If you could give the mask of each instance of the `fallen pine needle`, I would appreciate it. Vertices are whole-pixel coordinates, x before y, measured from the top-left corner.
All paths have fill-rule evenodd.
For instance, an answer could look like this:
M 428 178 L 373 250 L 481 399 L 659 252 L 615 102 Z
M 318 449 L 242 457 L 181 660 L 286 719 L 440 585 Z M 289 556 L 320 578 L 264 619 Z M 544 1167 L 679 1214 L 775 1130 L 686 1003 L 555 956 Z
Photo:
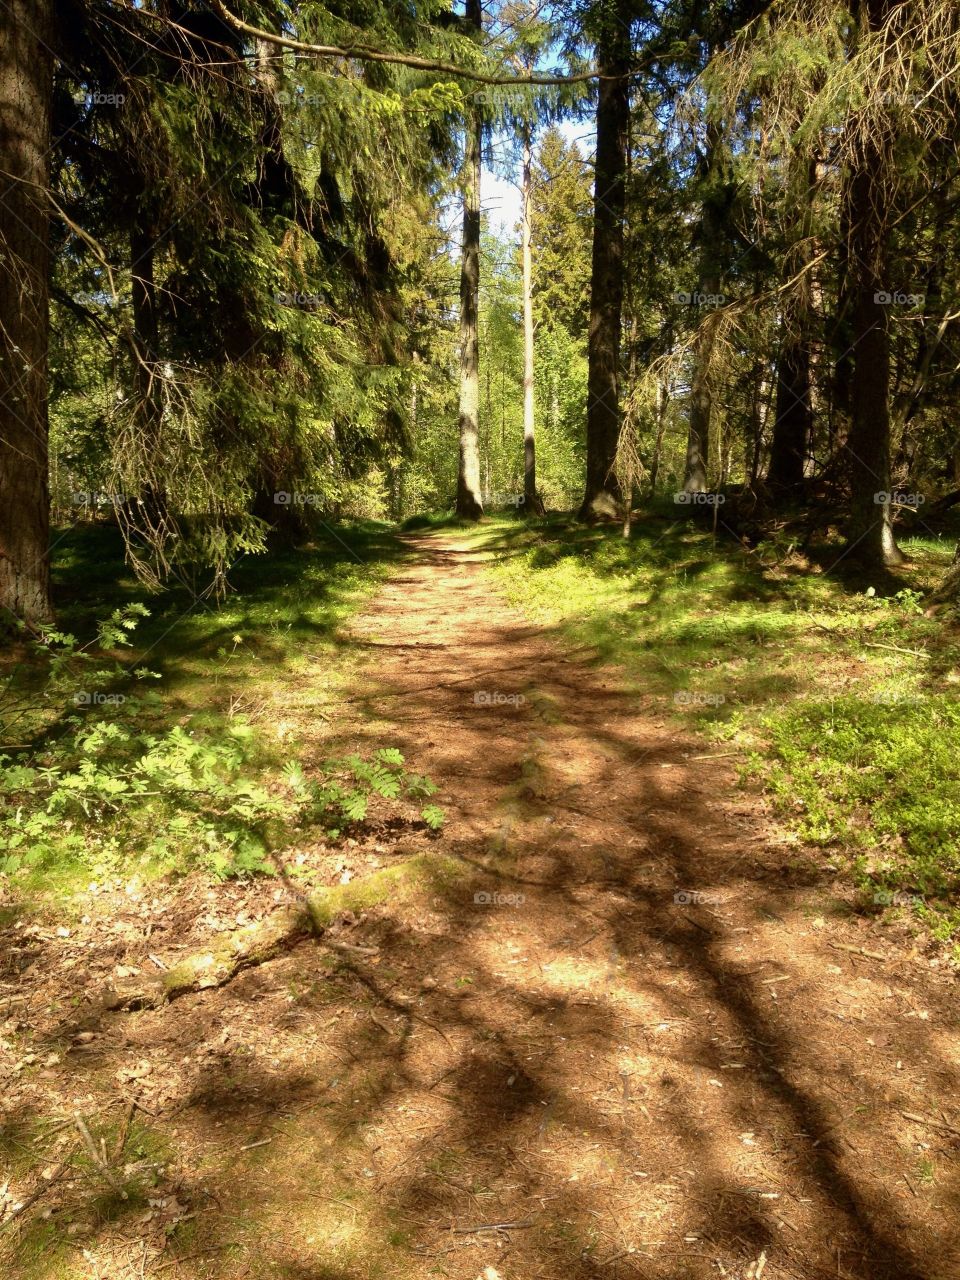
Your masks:
M 464 1234 L 469 1234 L 477 1232 L 532 1228 L 535 1224 L 530 1219 L 521 1221 L 504 1222 L 484 1224 L 467 1227 L 451 1227 L 450 1229 L 453 1233 Z

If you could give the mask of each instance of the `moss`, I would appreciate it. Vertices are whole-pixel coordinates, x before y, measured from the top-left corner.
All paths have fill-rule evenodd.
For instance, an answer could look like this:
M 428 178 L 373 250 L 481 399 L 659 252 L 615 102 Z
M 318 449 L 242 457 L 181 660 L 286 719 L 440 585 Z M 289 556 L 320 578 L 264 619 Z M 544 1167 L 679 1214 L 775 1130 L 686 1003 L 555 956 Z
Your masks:
M 490 554 L 489 571 L 516 606 L 559 632 L 584 661 L 616 664 L 645 708 L 743 752 L 742 775 L 759 777 L 801 837 L 836 847 L 846 855 L 849 877 L 869 889 L 925 895 L 914 911 L 938 938 L 960 931 L 960 910 L 949 904 L 960 889 L 960 716 L 956 709 L 957 642 L 941 621 L 924 616 L 920 595 L 943 573 L 950 550 L 935 540 L 911 542 L 912 563 L 884 585 L 886 595 L 823 573 L 815 563 L 772 541 L 747 552 L 685 522 L 667 523 L 653 514 L 637 522 L 630 542 L 608 527 L 585 528 L 564 516 L 529 525 L 493 520 L 467 537 Z M 526 693 L 535 712 L 549 723 L 555 711 L 535 687 Z

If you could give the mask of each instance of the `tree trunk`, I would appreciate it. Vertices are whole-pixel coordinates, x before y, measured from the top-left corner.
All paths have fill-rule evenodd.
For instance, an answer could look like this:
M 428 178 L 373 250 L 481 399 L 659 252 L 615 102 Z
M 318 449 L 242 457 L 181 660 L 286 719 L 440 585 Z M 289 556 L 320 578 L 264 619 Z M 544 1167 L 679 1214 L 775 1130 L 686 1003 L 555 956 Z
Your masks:
M 710 453 L 713 394 L 711 383 L 711 369 L 719 319 L 714 309 L 701 323 L 694 342 L 689 415 L 688 437 L 683 489 L 687 493 L 703 492 L 707 487 L 707 471 Z M 715 307 L 721 284 L 720 267 L 722 228 L 723 143 L 719 125 L 710 122 L 707 129 L 704 179 L 707 185 L 702 204 L 700 231 L 701 238 L 698 277 L 698 293 L 707 306 Z
M 54 27 L 51 0 L 9 0 L 0 35 L 0 424 L 0 605 L 33 626 L 52 619 L 49 573 L 49 518 L 47 375 L 49 323 L 49 212 L 47 202 L 51 132 Z
M 603 9 L 597 41 L 597 60 L 607 77 L 599 81 L 596 132 L 594 212 L 588 352 L 588 386 L 585 493 L 579 518 L 588 520 L 618 515 L 619 494 L 614 469 L 620 426 L 619 391 L 620 336 L 623 295 L 625 188 L 629 117 L 630 17 L 633 9 L 623 0 L 615 0 Z
M 460 291 L 460 331 L 461 347 L 459 415 L 459 462 L 456 511 L 459 516 L 474 520 L 482 516 L 478 438 L 479 392 L 479 340 L 478 321 L 479 299 L 481 126 L 480 107 L 469 108 L 466 126 L 462 178 L 463 200 L 463 231 Z M 482 29 L 482 13 L 480 0 L 466 0 L 466 20 L 480 35 Z
M 649 476 L 650 492 L 651 497 L 655 496 L 661 462 L 664 438 L 666 430 L 669 399 L 669 389 L 665 381 L 659 380 L 657 388 L 657 414 L 656 419 L 657 425 Z
M 812 290 L 809 268 L 811 257 L 812 203 L 817 177 L 817 162 L 804 160 L 790 165 L 790 184 L 799 212 L 796 222 L 796 239 L 786 255 L 787 272 L 796 279 L 785 298 L 782 311 L 782 336 L 776 376 L 776 411 L 767 480 L 777 499 L 793 502 L 802 496 L 806 456 L 812 432 L 811 338 L 813 325 Z
M 710 384 L 710 367 L 716 335 L 717 319 L 711 315 L 702 324 L 693 349 L 693 371 L 691 382 L 688 436 L 683 488 L 685 493 L 696 493 L 705 491 L 707 487 L 707 468 L 709 456 L 712 412 L 712 390 Z
M 802 493 L 806 452 L 810 437 L 812 420 L 810 400 L 811 387 L 809 334 L 805 327 L 807 311 L 801 299 L 787 298 L 783 311 L 783 331 L 777 369 L 775 420 L 767 482 L 785 500 L 797 499 Z
M 532 153 L 531 126 L 525 122 L 523 129 L 522 188 L 522 288 L 524 347 L 523 403 L 524 439 L 524 511 L 526 515 L 543 516 L 544 508 L 536 487 L 535 412 L 534 385 L 534 330 L 532 282 L 531 219 L 531 171 Z
M 890 211 L 891 138 L 873 128 L 858 148 L 848 181 L 847 199 L 850 230 L 849 268 L 853 306 L 853 343 L 854 365 L 850 382 L 851 422 L 846 447 L 852 498 L 847 552 L 867 569 L 879 569 L 905 560 L 895 543 L 890 513 L 890 417 L 889 408 L 890 352 L 887 308 L 882 297 L 889 289 L 888 219 Z M 861 20 L 876 30 L 884 20 L 893 0 L 866 0 L 861 9 Z

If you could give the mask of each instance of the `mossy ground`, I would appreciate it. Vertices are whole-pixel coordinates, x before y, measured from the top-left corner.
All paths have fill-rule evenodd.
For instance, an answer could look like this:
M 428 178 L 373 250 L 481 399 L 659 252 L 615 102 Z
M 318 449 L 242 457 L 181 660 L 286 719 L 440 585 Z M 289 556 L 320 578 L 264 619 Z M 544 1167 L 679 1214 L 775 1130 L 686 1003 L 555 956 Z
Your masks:
M 614 527 L 587 528 L 564 516 L 535 521 L 493 518 L 474 531 L 470 539 L 490 551 L 494 578 L 529 616 L 555 629 L 566 643 L 586 648 L 597 662 L 621 665 L 642 703 L 695 725 L 717 748 L 741 754 L 744 773 L 762 777 L 781 811 L 802 838 L 837 852 L 865 892 L 893 896 L 891 910 L 914 910 L 942 941 L 958 937 L 960 923 L 960 630 L 950 616 L 926 616 L 922 597 L 946 572 L 957 538 L 956 529 L 901 539 L 909 564 L 878 579 L 843 572 L 842 547 L 821 547 L 817 559 L 802 554 L 785 538 L 747 550 L 699 526 L 654 512 L 635 524 L 629 541 Z

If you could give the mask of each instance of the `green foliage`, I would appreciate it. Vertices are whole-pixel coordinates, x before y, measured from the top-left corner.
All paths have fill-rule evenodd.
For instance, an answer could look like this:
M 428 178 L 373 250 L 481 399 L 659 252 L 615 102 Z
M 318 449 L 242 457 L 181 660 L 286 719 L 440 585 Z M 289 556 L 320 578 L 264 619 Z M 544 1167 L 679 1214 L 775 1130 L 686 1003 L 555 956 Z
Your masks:
M 836 849 L 857 884 L 903 894 L 938 936 L 947 939 L 960 929 L 960 702 L 956 695 L 956 649 L 938 622 L 924 615 L 918 587 L 904 586 L 887 595 L 847 591 L 838 580 L 824 577 L 785 548 L 762 547 L 762 556 L 750 556 L 686 525 L 649 518 L 638 523 L 629 542 L 612 530 L 582 529 L 567 520 L 551 519 L 532 528 L 499 523 L 480 536 L 499 557 L 495 572 L 514 603 L 544 622 L 559 626 L 570 640 L 624 669 L 649 707 L 677 715 L 700 731 L 743 751 L 747 769 L 766 784 L 784 816 L 804 839 Z M 935 582 L 949 554 L 946 548 L 916 543 L 911 548 L 921 580 Z
M 153 866 L 201 867 L 219 877 L 269 871 L 267 832 L 281 830 L 289 841 L 294 831 L 319 830 L 333 840 L 365 820 L 373 796 L 389 801 L 431 794 L 436 788 L 427 778 L 404 772 L 402 755 L 394 749 L 380 749 L 368 760 L 356 754 L 328 761 L 310 777 L 298 761 L 288 761 L 277 776 L 268 768 L 253 728 L 240 717 L 220 734 L 176 726 L 161 736 L 135 731 L 102 719 L 65 735 L 31 768 L 0 755 L 0 871 L 7 874 L 69 862 L 92 866 L 123 865 L 132 849 L 140 849 Z M 435 830 L 442 824 L 442 812 L 432 805 L 422 818 Z
M 801 701 L 760 722 L 769 739 L 772 761 L 768 776 L 773 790 L 808 839 L 823 843 L 837 843 L 869 853 L 871 870 L 899 888 L 947 898 L 960 892 L 960 705 L 955 698 L 927 693 L 922 696 L 837 697 L 828 701 Z
M 0 703 L 5 743 L 12 743 L 12 730 L 33 745 L 20 751 L 0 750 L 0 872 L 46 886 L 83 875 L 182 872 L 196 866 L 218 877 L 273 871 L 269 853 L 302 838 L 336 838 L 380 808 L 417 821 L 420 803 L 436 791 L 433 782 L 406 767 L 398 749 L 384 747 L 368 758 L 355 754 L 314 764 L 318 754 L 299 742 L 315 712 L 316 687 L 327 687 L 331 673 L 317 660 L 343 668 L 348 654 L 334 642 L 340 623 L 382 578 L 393 542 L 368 530 L 342 528 L 330 534 L 328 547 L 252 563 L 239 579 L 243 592 L 217 611 L 191 610 L 183 601 L 171 602 L 155 621 L 138 601 L 119 605 L 98 625 L 75 609 L 75 631 L 97 633 L 86 645 L 64 628 L 27 643 L 23 660 L 6 673 Z M 104 575 L 97 590 L 115 598 L 118 589 L 106 573 L 118 548 L 96 529 L 65 538 L 58 548 L 75 582 L 95 571 Z M 299 714 L 292 700 L 306 670 L 315 686 Z M 145 646 L 162 669 L 174 658 L 174 672 L 148 670 L 132 646 Z M 264 676 L 283 710 L 282 718 L 264 713 Z M 437 816 L 419 818 L 437 828 Z
M 397 748 L 381 748 L 374 753 L 372 759 L 366 760 L 355 754 L 327 761 L 319 780 L 308 780 L 301 775 L 297 777 L 298 786 L 294 794 L 305 803 L 304 812 L 307 821 L 322 827 L 331 838 L 337 838 L 349 826 L 360 823 L 366 818 L 371 798 L 377 796 L 395 802 L 405 795 L 412 799 L 435 793 L 437 788 L 427 777 L 404 771 L 404 757 Z M 427 810 L 422 811 L 421 817 L 434 831 L 443 824 L 443 812 L 435 806 L 430 806 L 431 819 L 427 817 Z

